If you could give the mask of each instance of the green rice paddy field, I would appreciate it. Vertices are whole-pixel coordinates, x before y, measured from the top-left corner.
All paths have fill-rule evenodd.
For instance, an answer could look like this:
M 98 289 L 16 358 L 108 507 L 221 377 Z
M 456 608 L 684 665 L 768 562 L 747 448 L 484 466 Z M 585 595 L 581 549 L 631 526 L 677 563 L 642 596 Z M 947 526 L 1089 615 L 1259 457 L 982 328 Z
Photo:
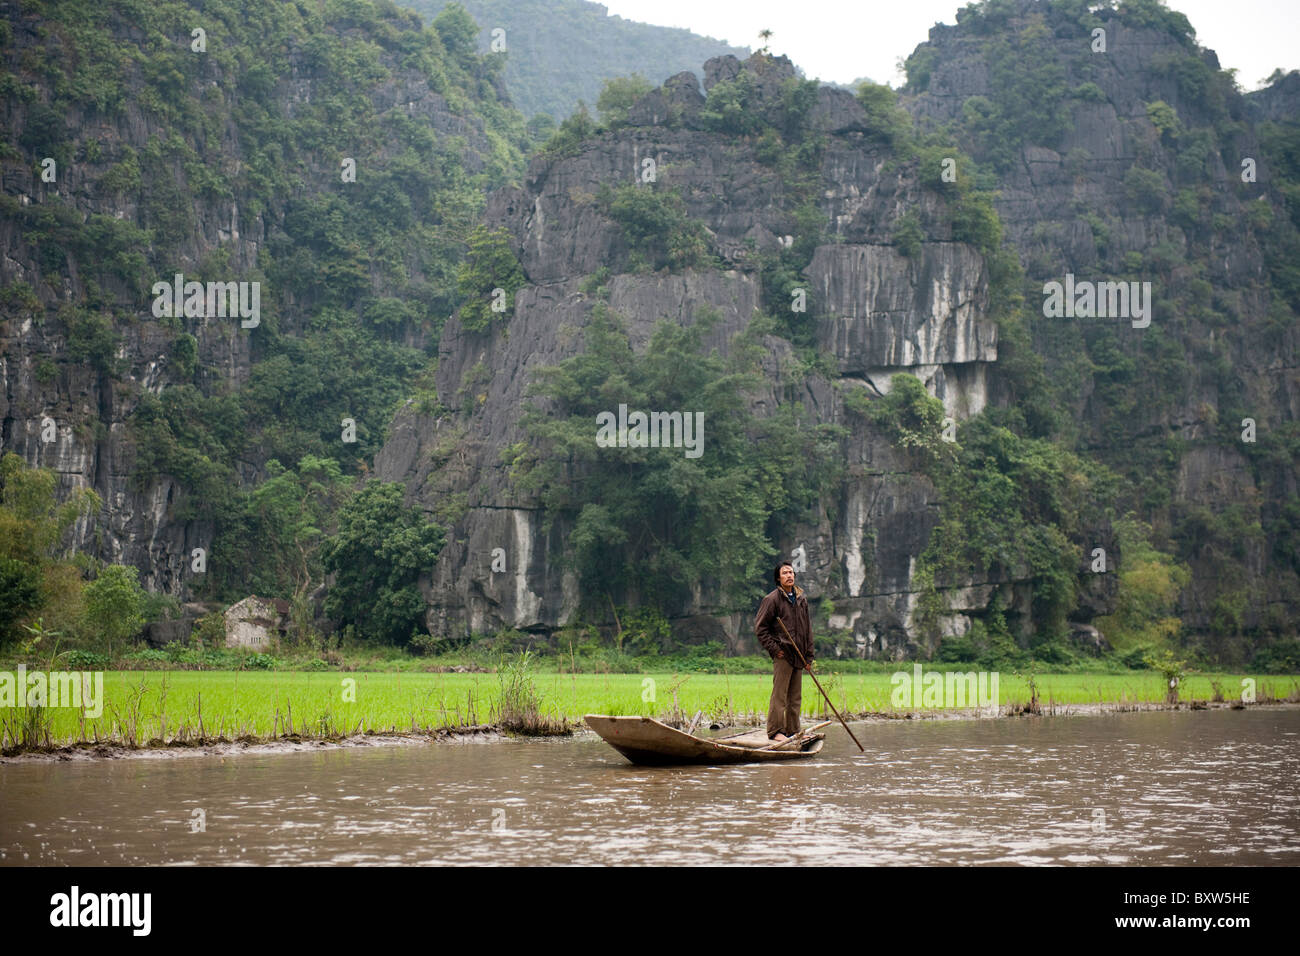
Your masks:
M 428 732 L 494 722 L 501 687 L 497 674 L 451 673 L 104 671 L 104 703 L 97 719 L 73 707 L 45 708 L 40 738 L 54 744 L 99 740 L 135 746 L 220 737 L 330 736 L 363 732 Z M 660 717 L 703 710 L 708 717 L 752 722 L 766 710 L 772 679 L 766 675 L 578 674 L 533 674 L 542 714 L 579 720 L 584 713 L 639 714 Z M 1041 707 L 1101 703 L 1118 706 L 1164 700 L 1165 686 L 1157 671 L 1120 674 L 1042 674 L 1035 677 Z M 1246 679 L 1253 680 L 1255 699 L 1300 699 L 1300 679 L 1285 675 L 1196 674 L 1185 678 L 1179 690 L 1180 700 L 1241 699 Z M 934 711 L 917 706 L 892 707 L 889 673 L 820 675 L 821 682 L 843 714 Z M 0 747 L 9 748 L 22 739 L 21 724 L 33 718 L 30 708 L 0 707 Z M 1002 673 L 999 682 L 999 705 L 1024 704 L 1031 698 L 1026 678 Z M 806 717 L 821 717 L 825 706 L 811 680 L 804 679 L 803 710 Z

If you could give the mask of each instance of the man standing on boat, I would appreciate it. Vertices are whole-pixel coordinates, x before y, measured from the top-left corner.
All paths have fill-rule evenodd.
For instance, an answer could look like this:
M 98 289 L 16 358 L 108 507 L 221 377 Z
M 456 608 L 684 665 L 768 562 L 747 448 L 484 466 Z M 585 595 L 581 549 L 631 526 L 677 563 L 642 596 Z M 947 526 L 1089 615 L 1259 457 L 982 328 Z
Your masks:
M 783 562 L 774 569 L 773 578 L 777 585 L 762 601 L 755 620 L 755 635 L 774 661 L 774 679 L 767 720 L 767 734 L 770 740 L 783 741 L 799 733 L 803 668 L 805 661 L 810 672 L 813 667 L 814 655 L 808 604 L 803 590 L 795 585 L 795 572 L 790 562 Z M 789 634 L 798 647 L 791 647 Z

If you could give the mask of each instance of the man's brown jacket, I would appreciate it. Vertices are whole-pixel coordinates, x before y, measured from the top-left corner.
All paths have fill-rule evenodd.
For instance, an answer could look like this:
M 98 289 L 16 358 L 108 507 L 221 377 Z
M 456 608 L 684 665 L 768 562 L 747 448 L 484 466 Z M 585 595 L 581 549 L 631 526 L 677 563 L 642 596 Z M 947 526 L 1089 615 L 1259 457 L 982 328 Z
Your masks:
M 758 610 L 755 621 L 755 635 L 764 648 L 774 660 L 778 652 L 784 650 L 787 661 L 795 667 L 802 667 L 798 655 L 790 651 L 789 640 L 776 619 L 778 615 L 798 644 L 805 660 L 812 663 L 814 655 L 807 599 L 802 589 L 794 585 L 795 601 L 791 601 L 779 586 L 765 596 Z

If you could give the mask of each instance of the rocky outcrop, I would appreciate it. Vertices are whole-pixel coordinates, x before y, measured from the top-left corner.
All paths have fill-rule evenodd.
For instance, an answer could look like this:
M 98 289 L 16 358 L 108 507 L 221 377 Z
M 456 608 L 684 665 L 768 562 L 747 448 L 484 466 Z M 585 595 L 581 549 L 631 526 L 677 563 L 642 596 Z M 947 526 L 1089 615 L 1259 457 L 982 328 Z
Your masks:
M 704 345 L 726 355 L 730 339 L 761 312 L 790 306 L 765 300 L 757 271 L 759 253 L 799 241 L 788 184 L 757 156 L 754 142 L 709 131 L 700 114 L 703 101 L 694 76 L 679 75 L 632 107 L 628 127 L 600 134 L 567 159 L 535 159 L 522 186 L 497 192 L 488 203 L 488 225 L 507 230 L 529 284 L 517 293 L 510 323 L 488 334 L 468 332 L 454 316 L 443 333 L 436 381 L 442 416 L 425 416 L 411 405 L 398 414 L 375 468 L 381 478 L 405 481 L 413 499 L 436 515 L 441 501 L 465 501 L 428 584 L 430 630 L 453 637 L 507 626 L 545 633 L 571 622 L 582 601 L 581 582 L 565 568 L 568 522 L 560 514 L 546 531 L 539 503 L 512 492 L 502 452 L 527 438 L 518 422 L 537 371 L 580 352 L 594 300 L 582 291 L 584 276 L 613 267 L 605 283 L 609 308 L 625 319 L 634 348 L 642 349 L 661 316 L 686 324 L 705 306 L 721 314 Z M 957 417 L 978 413 L 985 403 L 985 368 L 997 359 L 997 329 L 988 317 L 988 272 L 982 256 L 947 233 L 943 205 L 864 137 L 862 107 L 846 92 L 822 88 L 807 121 L 826 133 L 817 203 L 829 242 L 818 245 L 805 272 L 823 349 L 836 357 L 836 379 L 812 375 L 796 387 L 817 422 L 849 424 L 854 433 L 846 448 L 851 478 L 841 490 L 837 519 L 787 530 L 780 548 L 807 556 L 802 579 L 811 592 L 831 600 L 849 653 L 896 656 L 917 649 L 912 618 L 916 603 L 913 573 L 934 521 L 934 489 L 881 437 L 845 411 L 839 385 L 867 384 L 887 391 L 891 373 L 907 370 L 921 377 Z M 656 188 L 677 191 L 690 217 L 704 223 L 720 268 L 640 275 L 619 270 L 626 253 L 624 233 L 596 202 L 602 186 L 632 182 L 647 156 L 656 162 Z M 690 606 L 672 624 L 679 640 L 720 640 L 736 651 L 752 649 L 752 609 L 731 608 L 700 581 Z M 796 73 L 786 59 L 756 56 L 743 63 L 725 56 L 704 65 L 705 90 L 747 71 L 769 105 Z M 770 386 L 750 401 L 759 414 L 770 414 L 785 397 L 781 379 L 795 359 L 790 343 L 769 335 L 764 340 Z M 915 261 L 904 258 L 891 243 L 892 227 L 904 208 L 918 210 L 927 236 Z M 965 582 L 952 590 L 955 632 L 970 626 L 960 611 L 981 612 L 998 582 Z
M 964 418 L 981 412 L 986 402 L 985 369 L 997 357 L 996 328 L 987 319 L 987 280 L 981 257 L 967 245 L 952 243 L 926 243 L 917 263 L 911 261 L 891 246 L 838 244 L 818 248 L 809 267 L 825 318 L 818 325 L 819 348 L 834 357 L 842 375 L 865 379 L 881 394 L 888 392 L 890 376 L 904 367 L 923 380 L 951 414 Z
M 895 371 L 915 374 L 957 420 L 1016 401 L 1000 360 L 1013 348 L 990 317 L 990 263 L 954 237 L 949 206 L 883 145 L 859 101 L 845 91 L 819 87 L 793 118 L 785 94 L 798 75 L 786 59 L 759 54 L 743 62 L 727 55 L 670 78 L 629 108 L 626 124 L 592 137 L 569 156 L 535 158 L 519 185 L 489 197 L 486 222 L 506 230 L 526 278 L 508 323 L 478 334 L 451 317 L 440 339 L 436 415 L 411 402 L 398 413 L 374 468 L 452 530 L 426 586 L 431 630 L 447 636 L 515 627 L 544 634 L 571 621 L 582 600 L 581 582 L 566 569 L 568 516 L 545 522 L 538 501 L 514 491 L 503 454 L 529 438 L 518 423 L 538 371 L 581 352 L 597 283 L 641 350 L 659 318 L 687 324 L 706 306 L 720 315 L 704 346 L 725 352 L 758 312 L 781 313 L 759 273 L 780 249 L 807 248 L 805 284 L 817 348 L 828 359 L 814 374 L 790 376 L 801 359 L 784 338 L 762 337 L 767 384 L 748 400 L 760 415 L 799 400 L 819 423 L 845 424 L 848 476 L 816 525 L 784 528 L 777 546 L 808 561 L 803 576 L 843 653 L 891 656 L 918 651 L 916 565 L 942 506 L 925 475 L 843 404 L 848 388 L 884 395 Z M 994 35 L 1047 45 L 1064 72 L 1068 121 L 1052 142 L 1026 141 L 999 176 L 997 210 L 1032 285 L 1066 275 L 1156 277 L 1155 315 L 1149 332 L 1123 324 L 1092 353 L 1091 326 L 1031 322 L 1028 348 L 1042 357 L 1080 451 L 1123 471 L 1127 456 L 1159 450 L 1161 473 L 1144 498 L 1167 551 L 1175 544 L 1195 575 L 1181 613 L 1192 631 L 1226 619 L 1231 627 L 1284 629 L 1300 615 L 1300 580 L 1288 551 L 1298 486 L 1294 460 L 1227 436 L 1247 414 L 1265 437 L 1293 435 L 1300 404 L 1295 322 L 1271 297 L 1258 203 L 1283 218 L 1286 209 L 1263 163 L 1257 183 L 1242 182 L 1236 163 L 1261 155 L 1254 123 L 1294 123 L 1300 87 L 1296 72 L 1247 97 L 1214 85 L 1217 60 L 1187 39 L 1105 9 L 1108 53 L 1087 54 L 1087 32 L 1037 0 L 1015 0 L 995 32 L 968 21 L 931 31 L 929 82 L 901 99 L 921 127 L 952 123 L 965 147 L 984 159 L 968 113 L 1001 82 L 986 57 Z M 105 504 L 97 520 L 76 526 L 75 546 L 138 568 L 150 590 L 186 594 L 191 549 L 211 544 L 213 526 L 176 513 L 188 489 L 170 475 L 139 481 L 128 420 L 143 398 L 192 380 L 208 396 L 238 391 L 257 361 L 256 342 L 227 320 L 187 319 L 182 328 L 197 340 L 197 376 L 182 374 L 174 349 L 177 331 L 152 319 L 147 295 L 111 274 L 90 282 L 61 243 L 60 218 L 148 224 L 146 190 L 101 185 L 118 161 L 174 134 L 162 111 L 142 108 L 134 74 L 119 109 L 41 113 L 51 77 L 22 65 L 59 39 L 32 9 L 0 0 L 9 31 L 2 65 L 36 95 L 7 97 L 2 111 L 13 142 L 0 181 L 0 448 L 58 472 L 62 489 L 93 487 Z M 199 189 L 194 165 L 235 184 L 247 165 L 232 100 L 214 98 L 150 187 L 173 192 L 178 234 L 146 248 L 147 274 L 198 273 L 216 259 L 236 275 L 254 274 L 277 242 L 289 256 L 285 195 L 253 205 L 244 190 Z M 475 111 L 473 97 L 403 65 L 387 52 L 383 77 L 353 91 L 385 115 L 402 115 L 468 173 L 499 166 L 502 131 Z M 705 237 L 717 267 L 657 273 L 635 271 L 628 238 L 598 197 L 604 185 L 674 191 Z M 705 94 L 744 75 L 765 114 L 821 137 L 810 192 L 759 137 L 716 132 Z M 995 600 L 1021 637 L 1032 629 L 1032 594 L 1020 568 L 996 578 L 941 580 L 945 634 L 962 635 Z M 1102 546 L 1110 564 L 1121 559 L 1112 528 L 1086 528 L 1072 632 L 1082 647 L 1104 646 L 1091 622 L 1115 609 L 1116 576 L 1092 572 L 1086 552 Z M 702 581 L 673 627 L 681 638 L 751 648 L 749 610 L 732 607 Z M 324 96 L 311 49 L 288 41 L 269 103 L 289 118 Z M 71 305 L 111 319 L 116 351 L 73 361 Z M 67 151 L 55 182 L 42 182 L 32 146 L 57 125 Z M 301 195 L 316 196 L 339 175 L 334 155 L 302 159 Z M 290 294 L 276 302 L 276 334 L 303 335 L 312 306 Z M 183 82 L 234 97 L 219 57 Z M 1155 128 L 1151 105 L 1171 105 L 1184 135 L 1214 133 L 1208 144 Z M 906 254 L 893 238 L 904 213 L 914 216 L 923 240 Z M 1135 370 L 1148 387 L 1118 410 L 1113 393 Z M 256 449 L 238 463 L 237 481 L 255 485 L 264 465 Z M 1134 168 L 1162 178 L 1153 198 L 1135 195 Z M 138 42 L 138 29 L 110 15 L 107 28 L 117 41 Z M 429 341 L 418 320 L 396 334 L 413 346 Z M 371 292 L 396 295 L 389 277 L 373 269 Z M 1237 604 L 1215 589 L 1230 563 Z M 474 80 L 481 92 L 500 84 L 495 73 Z
M 1297 122 L 1300 74 L 1290 73 L 1263 90 L 1243 96 L 1220 74 L 1217 57 L 1174 28 L 1127 22 L 1122 13 L 1103 9 L 1094 13 L 1105 33 L 1105 52 L 1093 52 L 1091 28 L 1036 0 L 1016 0 L 982 12 L 996 23 L 934 27 L 916 54 L 931 67 L 899 98 L 921 128 L 953 123 L 962 146 L 982 162 L 993 165 L 992 146 L 969 120 L 981 97 L 996 97 L 990 48 L 994 39 L 1022 45 L 1018 56 L 1059 70 L 1065 95 L 1059 107 L 1065 119 L 1059 139 L 1027 141 L 998 176 L 997 212 L 1034 289 L 1068 274 L 1099 280 L 1138 277 L 1154 283 L 1152 324 L 1101 337 L 1097 320 L 1037 318 L 1029 327 L 1049 378 L 1073 383 L 1056 397 L 1080 429 L 1077 446 L 1149 489 L 1128 505 L 1163 532 L 1156 544 L 1190 565 L 1194 582 L 1184 590 L 1179 614 L 1191 635 L 1218 629 L 1291 631 L 1282 621 L 1300 615 L 1300 568 L 1270 543 L 1295 535 L 1284 515 L 1298 494 L 1295 461 L 1278 468 L 1284 449 L 1263 456 L 1241 439 L 1245 416 L 1268 425 L 1283 449 L 1300 416 L 1300 368 L 1297 328 L 1279 289 L 1268 288 L 1269 239 L 1252 221 L 1251 207 L 1263 203 L 1285 219 L 1280 195 L 1266 174 L 1244 182 L 1242 162 L 1264 165 L 1254 121 Z M 1231 575 L 1220 560 L 1202 558 L 1189 517 L 1204 511 L 1229 514 L 1253 535 L 1233 546 Z M 1215 624 L 1212 606 L 1231 588 L 1233 601 L 1246 597 L 1239 620 Z M 1009 401 L 1004 380 L 993 365 L 986 383 L 989 404 Z M 1174 111 L 1176 126 L 1158 130 L 1151 111 L 1162 102 Z M 1117 412 L 1113 382 L 1123 382 L 1136 398 Z M 1088 359 L 1100 366 L 1126 366 L 1093 373 Z M 1030 309 L 1041 305 L 1031 291 Z
M 1294 123 L 1300 115 L 1300 71 L 1292 70 L 1267 87 L 1244 95 L 1244 100 L 1253 117 L 1257 120 L 1265 120 L 1277 123 Z

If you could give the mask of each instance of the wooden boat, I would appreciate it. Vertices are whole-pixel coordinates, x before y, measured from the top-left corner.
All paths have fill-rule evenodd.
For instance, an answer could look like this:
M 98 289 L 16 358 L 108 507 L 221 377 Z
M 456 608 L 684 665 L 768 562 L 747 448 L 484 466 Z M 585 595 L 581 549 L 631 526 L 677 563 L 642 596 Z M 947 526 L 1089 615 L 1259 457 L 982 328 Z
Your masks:
M 823 748 L 825 734 L 816 732 L 823 724 L 818 725 L 773 748 L 763 729 L 718 738 L 701 738 L 670 727 L 650 717 L 627 716 L 584 715 L 585 722 L 608 743 L 634 763 L 648 765 L 701 764 L 723 764 L 797 759 L 814 756 Z

